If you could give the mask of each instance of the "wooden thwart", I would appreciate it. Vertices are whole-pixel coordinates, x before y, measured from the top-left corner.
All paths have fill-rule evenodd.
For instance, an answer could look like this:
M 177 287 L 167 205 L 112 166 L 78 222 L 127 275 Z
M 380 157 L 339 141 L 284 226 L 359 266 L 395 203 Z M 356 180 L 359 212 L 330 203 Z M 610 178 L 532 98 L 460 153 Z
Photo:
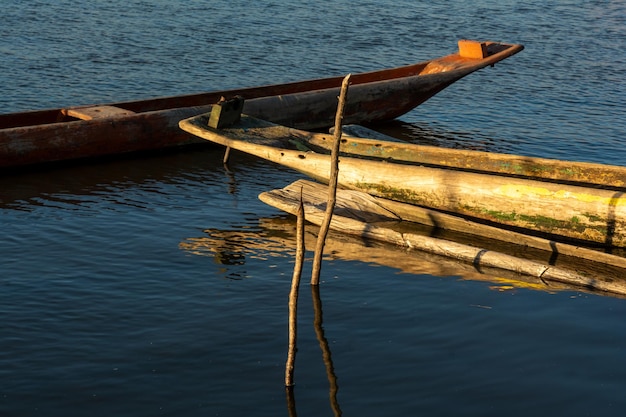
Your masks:
M 131 116 L 135 114 L 135 112 L 113 106 L 104 105 L 100 106 L 96 106 L 64 109 L 63 111 L 65 115 L 83 120 L 88 120 L 108 118 Z
M 481 267 L 497 268 L 518 273 L 548 281 L 560 282 L 597 290 L 626 295 L 626 282 L 607 282 L 554 266 L 456 242 L 410 233 L 399 232 L 388 226 L 389 220 L 402 218 L 380 204 L 380 200 L 362 192 L 350 190 L 337 190 L 337 205 L 330 228 L 344 233 L 416 249 L 449 257 Z M 319 226 L 323 217 L 325 207 L 326 187 L 306 180 L 300 180 L 284 188 L 263 193 L 258 197 L 266 203 L 289 213 L 294 214 L 297 207 L 301 190 L 305 206 L 306 220 Z M 589 250 L 589 256 L 594 256 L 597 263 L 601 259 L 621 268 L 626 268 L 626 264 L 623 258 Z M 544 244 L 561 254 L 568 251 L 579 254 L 584 253 L 585 249 L 543 240 Z M 515 242 L 524 245 L 525 241 Z M 438 220 L 446 220 L 439 216 Z
M 208 126 L 217 129 L 227 127 L 232 125 L 240 120 L 245 100 L 241 96 L 237 96 L 229 100 L 223 98 L 213 106 L 208 122 Z

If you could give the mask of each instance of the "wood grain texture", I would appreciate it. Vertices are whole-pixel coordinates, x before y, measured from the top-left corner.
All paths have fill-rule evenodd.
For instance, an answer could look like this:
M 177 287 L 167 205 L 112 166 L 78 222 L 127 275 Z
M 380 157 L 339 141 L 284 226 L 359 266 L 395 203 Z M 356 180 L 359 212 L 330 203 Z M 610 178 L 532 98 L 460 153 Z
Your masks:
M 379 158 L 380 154 L 390 155 L 399 144 L 376 141 L 377 156 L 372 158 L 346 153 L 340 159 L 339 184 L 346 188 L 360 190 L 375 196 L 461 215 L 498 225 L 502 225 L 569 239 L 592 242 L 606 246 L 626 247 L 626 197 L 622 188 L 600 188 L 599 183 L 588 187 L 581 182 L 546 180 L 540 176 L 503 175 L 499 172 L 489 172 L 420 163 L 410 159 Z M 322 142 L 329 143 L 328 135 L 315 134 L 285 127 L 243 116 L 240 124 L 233 128 L 218 130 L 207 128 L 204 115 L 181 121 L 181 128 L 206 140 L 246 152 L 293 169 L 323 182 L 328 181 L 330 161 Z M 596 170 L 615 171 L 615 176 L 621 175 L 622 167 L 596 166 Z M 567 162 L 555 161 L 560 165 Z
M 477 267 L 498 268 L 545 280 L 550 280 L 603 291 L 608 291 L 626 296 L 626 282 L 618 281 L 604 281 L 551 265 L 520 258 L 474 246 L 412 233 L 404 233 L 386 226 L 387 217 L 381 217 L 378 222 L 371 220 L 367 223 L 355 218 L 343 216 L 340 210 L 333 217 L 331 228 L 339 232 L 390 243 L 405 247 L 437 254 L 469 263 Z M 326 190 L 323 186 L 307 181 L 300 180 L 284 188 L 262 193 L 259 197 L 265 203 L 292 214 L 296 214 L 302 189 L 306 220 L 319 226 L 324 216 L 324 211 L 320 209 L 320 204 L 324 201 Z M 367 211 L 377 205 L 376 200 L 365 197 L 357 207 L 352 207 L 352 211 Z M 343 193 L 338 190 L 337 199 L 343 207 L 350 207 L 355 193 Z M 369 201 L 371 205 L 363 208 L 363 201 Z
M 83 120 L 103 119 L 108 118 L 113 118 L 134 115 L 135 112 L 117 107 L 106 105 L 96 106 L 71 108 L 63 111 L 66 116 L 77 118 Z

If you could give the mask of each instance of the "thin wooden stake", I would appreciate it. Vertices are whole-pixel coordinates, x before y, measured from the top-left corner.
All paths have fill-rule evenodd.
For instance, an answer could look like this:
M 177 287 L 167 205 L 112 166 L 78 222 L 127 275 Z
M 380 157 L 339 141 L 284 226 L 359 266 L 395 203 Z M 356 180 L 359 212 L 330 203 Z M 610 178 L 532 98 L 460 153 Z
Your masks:
M 297 242 L 295 263 L 290 294 L 289 295 L 289 339 L 288 354 L 286 363 L 285 378 L 285 383 L 286 387 L 293 387 L 294 383 L 294 379 L 295 359 L 297 347 L 297 309 L 298 293 L 302 269 L 305 255 L 304 232 L 305 219 L 303 202 L 301 189 L 300 201 L 297 213 L 296 238 Z
M 230 155 L 231 149 L 230 147 L 226 147 L 225 153 L 223 159 L 223 164 L 226 168 L 228 165 Z
M 335 121 L 334 141 L 331 153 L 331 170 L 329 180 L 329 192 L 325 216 L 319 232 L 315 252 L 312 269 L 311 285 L 319 285 L 319 281 L 321 268 L 321 264 L 325 242 L 329 230 L 336 199 L 336 193 L 338 180 L 339 166 L 339 161 L 338 157 L 342 133 L 342 124 L 344 111 L 348 89 L 350 82 L 351 74 L 349 74 L 343 79 Z

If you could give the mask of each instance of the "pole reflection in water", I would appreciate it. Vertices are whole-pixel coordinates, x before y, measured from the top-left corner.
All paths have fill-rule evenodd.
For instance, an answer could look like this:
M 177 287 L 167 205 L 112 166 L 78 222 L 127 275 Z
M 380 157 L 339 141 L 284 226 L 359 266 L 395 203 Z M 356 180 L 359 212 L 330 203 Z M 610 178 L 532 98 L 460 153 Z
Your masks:
M 294 387 L 293 385 L 291 386 L 286 386 L 285 388 L 286 392 L 286 396 L 288 415 L 290 417 L 295 417 L 297 416 L 296 405 Z
M 335 373 L 330 346 L 324 334 L 322 304 L 319 285 L 311 285 L 312 302 L 314 310 L 314 319 L 313 323 L 316 336 L 322 352 L 322 356 L 326 371 L 329 384 L 329 396 L 330 406 L 335 417 L 343 415 L 338 400 L 338 393 L 339 387 L 337 381 L 337 377 Z M 289 417 L 293 417 L 297 416 L 295 395 L 295 385 L 288 385 L 286 388 L 286 394 L 287 408 Z
M 341 416 L 342 414 L 337 397 L 339 387 L 337 383 L 337 378 L 335 373 L 329 344 L 324 334 L 323 323 L 322 304 L 319 285 L 311 285 L 312 296 L 314 311 L 314 329 L 321 349 L 329 383 L 329 397 L 331 407 L 335 416 Z
M 581 270 L 590 269 L 589 274 L 600 282 L 616 286 L 616 292 L 603 292 L 570 284 L 555 282 L 545 283 L 538 279 L 499 269 L 484 268 L 479 272 L 470 264 L 416 250 L 407 250 L 396 246 L 331 232 L 326 242 L 325 255 L 330 259 L 362 262 L 366 264 L 389 267 L 407 274 L 425 274 L 437 276 L 489 282 L 493 284 L 492 289 L 499 291 L 512 288 L 524 288 L 548 292 L 567 291 L 580 291 L 609 296 L 620 296 L 623 285 L 623 270 L 616 271 L 610 268 L 592 264 L 586 266 L 578 260 L 562 257 L 561 261 L 564 266 L 574 266 Z M 195 255 L 214 256 L 224 249 L 225 240 L 230 250 L 235 249 L 247 258 L 267 260 L 276 257 L 294 257 L 296 244 L 292 221 L 289 217 L 259 218 L 259 227 L 233 230 L 207 229 L 204 236 L 187 238 L 179 244 L 180 248 Z M 494 250 L 513 255 L 542 262 L 548 262 L 551 253 L 544 252 L 536 254 L 524 248 L 515 247 L 510 250 L 499 243 Z M 305 228 L 306 245 L 313 247 L 316 242 L 317 227 L 309 224 Z M 490 242 L 481 242 L 481 247 L 492 248 L 482 244 Z M 478 239 L 472 235 L 473 242 Z

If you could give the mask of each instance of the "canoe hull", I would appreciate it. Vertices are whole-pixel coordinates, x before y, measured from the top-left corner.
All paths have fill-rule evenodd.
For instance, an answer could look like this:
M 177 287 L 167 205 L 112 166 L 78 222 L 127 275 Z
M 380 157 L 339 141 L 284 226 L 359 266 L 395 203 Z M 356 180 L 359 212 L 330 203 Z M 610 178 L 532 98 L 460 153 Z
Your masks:
M 179 130 L 177 124 L 180 118 L 189 117 L 211 108 L 207 106 L 158 111 L 111 119 L 91 120 L 3 130 L 0 137 L 0 167 L 7 168 L 69 160 L 161 149 L 173 146 L 187 145 L 200 142 L 198 140 Z
M 350 98 L 345 107 L 343 121 L 347 124 L 357 124 L 392 120 L 408 112 L 426 101 L 448 86 L 474 71 L 467 70 L 453 73 L 436 74 L 418 77 L 409 77 L 399 80 L 382 81 L 365 85 L 355 85 L 350 87 Z M 283 95 L 266 99 L 246 102 L 243 113 L 282 125 L 305 130 L 319 129 L 332 126 L 334 123 L 340 87 L 303 93 Z

